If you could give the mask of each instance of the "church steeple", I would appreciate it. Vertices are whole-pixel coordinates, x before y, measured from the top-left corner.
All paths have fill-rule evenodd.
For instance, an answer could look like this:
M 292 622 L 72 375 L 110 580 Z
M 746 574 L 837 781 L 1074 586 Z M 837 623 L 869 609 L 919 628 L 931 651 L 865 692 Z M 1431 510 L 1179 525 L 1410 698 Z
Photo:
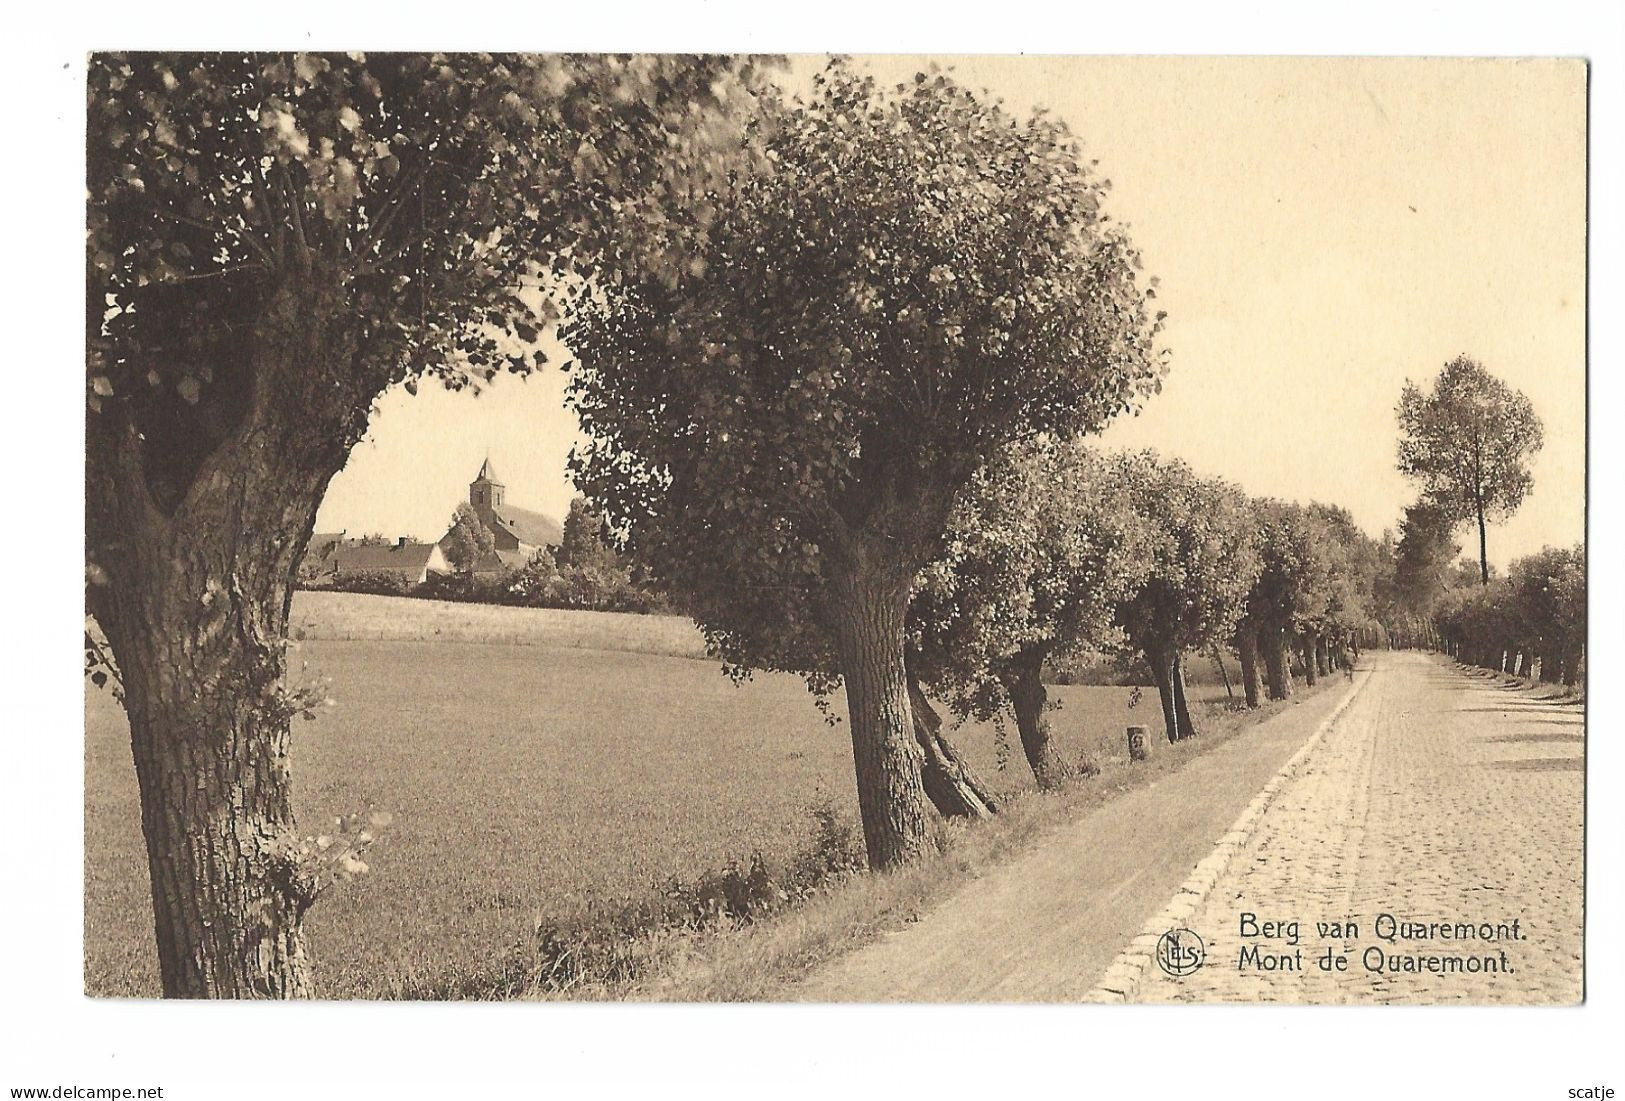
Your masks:
M 469 500 L 471 505 L 483 520 L 487 520 L 491 511 L 503 505 L 505 487 L 496 474 L 487 455 L 476 477 L 469 487 Z

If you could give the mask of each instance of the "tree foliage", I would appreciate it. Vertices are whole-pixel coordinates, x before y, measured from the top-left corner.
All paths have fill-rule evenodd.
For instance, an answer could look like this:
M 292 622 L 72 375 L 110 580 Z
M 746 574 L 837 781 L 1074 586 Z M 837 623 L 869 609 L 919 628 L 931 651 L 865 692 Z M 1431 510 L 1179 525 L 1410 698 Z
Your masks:
M 1390 565 L 1380 544 L 1360 529 L 1349 512 L 1340 506 L 1312 501 L 1308 508 L 1312 520 L 1326 536 L 1325 552 L 1329 559 L 1330 573 L 1326 603 L 1319 625 L 1319 634 L 1344 640 L 1356 632 L 1368 631 L 1379 625 L 1381 591 Z
M 1397 599 L 1409 612 L 1428 617 L 1448 586 L 1450 569 L 1461 549 L 1453 536 L 1454 523 L 1445 512 L 1429 502 L 1420 501 L 1407 507 L 1400 525 L 1400 534 L 1394 549 L 1393 576 Z
M 574 478 L 666 588 L 679 593 L 720 654 L 737 667 L 787 669 L 810 675 L 823 688 L 845 673 L 856 744 L 871 721 L 887 746 L 908 735 L 894 729 L 908 706 L 852 706 L 851 667 L 838 627 L 873 622 L 901 656 L 902 616 L 915 573 L 939 552 L 954 498 L 977 471 L 1013 444 L 1046 432 L 1064 436 L 1096 428 L 1158 386 L 1162 361 L 1152 344 L 1161 319 L 1151 314 L 1132 245 L 1100 208 L 1108 184 L 1086 164 L 1065 126 L 1041 117 L 1017 120 L 936 72 L 886 90 L 835 61 L 804 100 L 786 101 L 764 126 L 765 169 L 745 164 L 692 215 L 707 231 L 676 280 L 629 280 L 585 292 L 564 335 L 578 358 L 570 393 L 592 442 L 573 459 Z M 894 654 L 888 641 L 877 685 L 892 693 Z M 897 792 L 912 787 L 905 760 Z
M 1331 555 L 1330 532 L 1311 510 L 1290 502 L 1263 500 L 1255 505 L 1260 570 L 1245 604 L 1249 620 L 1296 635 L 1323 627 L 1332 603 L 1337 564 Z
M 461 501 L 454 510 L 451 524 L 442 542 L 447 563 L 455 570 L 461 572 L 472 571 L 477 563 L 495 550 L 494 534 L 481 520 L 471 505 Z
M 346 398 L 345 438 L 361 430 L 374 395 L 416 373 L 433 373 L 453 387 L 540 362 L 532 342 L 553 316 L 545 298 L 525 290 L 611 240 L 608 223 L 637 223 L 640 234 L 614 233 L 615 250 L 649 257 L 673 245 L 667 212 L 710 186 L 709 144 L 731 116 L 723 108 L 749 96 L 749 73 L 727 59 L 419 54 L 97 54 L 89 68 L 87 305 L 88 387 L 91 409 L 124 408 L 139 429 L 149 482 L 162 508 L 178 503 L 200 464 L 257 401 L 296 403 L 309 391 L 338 388 Z M 278 294 L 296 283 L 324 289 L 336 324 L 333 360 L 271 380 L 255 363 L 255 329 Z
M 1078 771 L 1080 763 L 1063 760 L 1050 740 L 1044 713 L 1049 702 L 1042 675 L 1047 662 L 1121 644 L 1114 618 L 1121 600 L 1145 578 L 1144 528 L 1119 482 L 1111 478 L 1103 459 L 1080 439 L 1057 441 L 1046 438 L 1016 449 L 976 475 L 956 506 L 945 552 L 922 572 L 910 614 L 910 667 L 962 717 L 993 718 L 1013 713 L 1024 752 L 1040 786 L 1050 789 Z
M 1229 638 L 1246 607 L 1246 597 L 1260 567 L 1246 500 L 1238 488 L 1224 480 L 1201 478 L 1182 460 L 1163 460 L 1150 450 L 1116 455 L 1108 470 L 1145 529 L 1145 574 L 1119 603 L 1116 616 L 1132 650 L 1143 658 L 1157 687 L 1170 742 L 1198 734 L 1185 690 L 1182 654 Z
M 1020 448 L 978 474 L 957 503 L 945 552 L 923 571 L 912 609 L 913 650 L 924 681 L 942 693 L 961 717 L 989 719 L 1009 706 L 1007 683 L 1009 662 L 1025 654 L 1041 662 L 1121 644 L 1115 617 L 1120 603 L 1144 581 L 1148 568 L 1145 526 L 1126 496 L 1126 485 L 1110 476 L 1107 460 L 1081 440 L 1061 442 L 1046 440 Z
M 1452 590 L 1438 603 L 1434 619 L 1447 648 L 1461 659 L 1493 670 L 1521 671 L 1527 676 L 1538 659 L 1543 679 L 1573 685 L 1578 681 L 1586 643 L 1586 564 L 1583 546 L 1546 549 L 1514 561 L 1505 579 L 1495 578 L 1488 585 L 1464 584 Z
M 603 570 L 624 569 L 618 556 L 606 540 L 606 534 L 602 518 L 583 495 L 578 494 L 571 502 L 562 527 L 561 541 L 554 556 L 559 569 L 584 568 Z
M 583 303 L 565 333 L 578 358 L 570 393 L 592 442 L 572 460 L 577 479 L 661 578 L 681 591 L 722 652 L 743 665 L 806 672 L 832 669 L 830 652 L 812 642 L 806 596 L 821 592 L 833 545 L 871 527 L 891 530 L 913 569 L 934 557 L 954 494 L 982 466 L 1020 438 L 1094 428 L 1158 385 L 1162 367 L 1133 248 L 1099 208 L 1108 184 L 1084 164 L 1064 126 L 1039 118 L 1020 123 L 937 73 L 887 91 L 836 62 L 806 102 L 786 103 L 767 142 L 769 171 L 737 173 L 730 186 L 694 212 L 710 232 L 676 285 L 622 283 Z
M 125 687 L 153 876 L 160 964 L 166 995 L 289 996 L 309 991 L 299 924 L 314 895 L 296 857 L 287 762 L 287 708 L 281 700 L 288 594 L 324 489 L 364 429 L 375 399 L 390 386 L 430 375 L 455 388 L 540 362 L 534 342 L 553 316 L 544 293 L 588 271 L 667 270 L 682 260 L 690 206 L 716 183 L 716 148 L 725 144 L 737 163 L 754 101 L 755 62 L 741 58 L 478 55 L 471 54 L 95 54 L 87 76 L 87 569 L 91 607 L 127 677 Z
M 1182 459 L 1161 459 L 1152 451 L 1121 453 L 1112 462 L 1112 474 L 1148 530 L 1148 571 L 1119 606 L 1118 620 L 1133 647 L 1144 654 L 1200 648 L 1229 635 L 1246 606 L 1247 596 L 1261 566 L 1252 532 L 1255 521 L 1239 488 L 1223 480 L 1199 477 Z

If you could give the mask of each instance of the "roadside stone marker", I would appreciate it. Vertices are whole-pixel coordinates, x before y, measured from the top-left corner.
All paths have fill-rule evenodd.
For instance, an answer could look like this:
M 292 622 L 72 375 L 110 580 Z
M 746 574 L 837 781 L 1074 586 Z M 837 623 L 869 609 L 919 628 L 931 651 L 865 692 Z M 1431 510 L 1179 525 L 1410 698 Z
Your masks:
M 1148 757 L 1148 750 L 1147 727 L 1142 725 L 1132 725 L 1127 727 L 1127 736 L 1130 761 L 1146 761 Z

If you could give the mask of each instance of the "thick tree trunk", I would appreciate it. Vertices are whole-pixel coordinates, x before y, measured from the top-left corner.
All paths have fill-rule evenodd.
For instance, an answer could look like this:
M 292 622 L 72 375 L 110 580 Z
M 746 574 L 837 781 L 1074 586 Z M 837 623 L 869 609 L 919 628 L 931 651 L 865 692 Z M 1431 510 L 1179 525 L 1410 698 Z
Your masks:
M 1263 645 L 1269 697 L 1273 700 L 1289 699 L 1293 691 L 1293 685 L 1286 632 L 1276 628 L 1270 628 L 1260 634 Z
M 1563 667 L 1561 679 L 1565 687 L 1572 688 L 1577 686 L 1580 668 L 1583 658 L 1584 650 L 1583 645 L 1578 644 L 1565 649 L 1563 657 Z
M 108 580 L 90 587 L 93 611 L 115 655 L 128 714 L 147 851 L 162 991 L 166 997 L 292 997 L 310 994 L 300 919 L 314 897 L 296 858 L 288 763 L 290 711 L 282 691 L 287 612 L 298 548 L 307 540 L 321 490 L 310 477 L 278 483 L 286 496 L 273 508 L 255 508 L 260 478 L 277 479 L 269 464 L 252 459 L 218 469 L 219 492 L 200 495 L 173 517 L 130 509 L 125 539 L 97 556 Z
M 1301 641 L 1301 647 L 1306 685 L 1313 688 L 1318 682 L 1318 674 L 1316 656 L 1317 643 L 1315 637 L 1311 634 L 1305 634 Z
M 1010 661 L 1003 680 L 1004 686 L 1010 697 L 1024 753 L 1040 790 L 1055 790 L 1075 772 L 1063 759 L 1052 739 L 1046 716 L 1047 692 L 1041 678 L 1043 655 L 1041 651 L 1023 651 Z
M 1161 649 L 1147 656 L 1163 713 L 1167 740 L 1172 743 L 1179 739 L 1179 725 L 1173 683 L 1173 656 L 1171 652 Z
M 1477 518 L 1479 534 L 1481 574 L 1481 584 L 1487 587 L 1489 583 L 1489 575 L 1487 561 L 1487 537 L 1485 516 L 1483 506 L 1479 505 L 1477 509 Z
M 250 661 L 260 668 L 244 668 L 229 657 L 193 656 L 193 665 L 181 655 L 159 654 L 155 663 L 123 671 L 148 858 L 162 990 L 167 997 L 299 997 L 311 994 L 301 920 L 314 892 L 297 860 L 288 763 L 289 723 L 275 701 L 275 664 Z M 228 698 L 205 687 L 215 678 L 250 688 L 239 698 Z
M 904 632 L 910 585 L 909 573 L 884 560 L 881 554 L 855 541 L 831 571 L 828 612 L 833 627 L 847 697 L 861 818 L 870 867 L 879 871 L 920 858 L 928 847 L 926 803 L 922 777 L 922 750 L 915 739 L 904 656 Z
M 1245 702 L 1249 708 L 1258 708 L 1261 703 L 1262 690 L 1259 649 L 1259 634 L 1256 628 L 1245 622 L 1238 631 L 1236 640 L 1240 663 Z
M 1316 661 L 1320 675 L 1324 677 L 1332 673 L 1330 646 L 1328 638 L 1322 634 L 1314 639 Z
M 922 752 L 922 782 L 925 793 L 937 811 L 945 817 L 987 818 L 999 810 L 998 800 L 941 733 L 942 720 L 910 672 L 908 685 L 915 738 Z
M 301 919 L 314 897 L 316 874 L 301 856 L 290 803 L 290 703 L 283 690 L 287 614 L 294 578 L 326 486 L 364 426 L 346 341 L 321 322 L 344 311 L 341 293 L 277 291 L 251 334 L 237 381 L 241 403 L 210 454 L 187 461 L 187 441 L 142 438 L 125 405 L 110 402 L 87 417 L 87 549 L 90 608 L 110 645 L 122 686 L 141 801 L 162 993 L 167 997 L 292 997 L 310 994 Z
M 1171 679 L 1179 740 L 1196 737 L 1199 732 L 1192 718 L 1186 691 L 1182 655 L 1176 650 L 1171 667 Z

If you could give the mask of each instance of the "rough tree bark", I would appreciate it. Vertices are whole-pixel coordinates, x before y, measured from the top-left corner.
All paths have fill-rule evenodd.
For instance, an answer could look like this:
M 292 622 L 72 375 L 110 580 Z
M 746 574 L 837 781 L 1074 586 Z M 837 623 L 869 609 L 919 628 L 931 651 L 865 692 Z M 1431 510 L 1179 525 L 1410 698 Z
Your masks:
M 167 997 L 296 997 L 311 993 L 301 924 L 314 892 L 312 877 L 297 858 L 288 761 L 291 711 L 282 691 L 287 614 L 297 564 L 308 540 L 320 498 L 362 425 L 351 423 L 353 398 L 343 383 L 349 348 L 322 320 L 338 315 L 333 297 L 308 287 L 276 290 L 252 332 L 245 411 L 185 483 L 155 495 L 154 464 L 126 407 L 113 403 L 87 416 L 87 551 L 96 568 L 87 592 L 91 610 L 108 641 L 122 683 L 141 802 L 162 993 Z
M 1273 700 L 1289 699 L 1293 691 L 1293 685 L 1286 633 L 1277 627 L 1260 632 L 1264 653 L 1269 697 Z
M 1316 642 L 1313 635 L 1305 634 L 1301 641 L 1301 650 L 1306 684 L 1310 687 L 1314 687 L 1318 681 L 1318 677 L 1316 657 Z
M 1041 650 L 1029 649 L 1020 652 L 1009 662 L 1003 677 L 1003 684 L 1010 697 L 1024 753 L 1040 790 L 1055 790 L 1075 772 L 1063 759 L 1052 739 L 1045 713 L 1048 695 L 1041 678 L 1044 656 Z
M 1182 655 L 1176 650 L 1171 667 L 1171 679 L 1178 736 L 1180 740 L 1196 737 L 1199 732 L 1192 718 L 1186 691 Z
M 861 817 L 869 863 L 872 869 L 891 868 L 921 857 L 928 847 L 928 828 L 922 774 L 923 752 L 915 738 L 903 646 L 912 572 L 893 563 L 879 548 L 885 539 L 868 540 L 852 537 L 832 556 L 828 608 L 847 696 Z
M 908 688 L 915 737 L 922 752 L 922 784 L 926 795 L 938 812 L 946 817 L 988 818 L 999 810 L 999 800 L 941 733 L 942 721 L 910 670 L 908 677 Z
M 1262 691 L 1259 648 L 1259 637 L 1257 628 L 1245 622 L 1238 630 L 1236 640 L 1242 675 L 1244 697 L 1248 708 L 1260 707 Z
M 1332 673 L 1331 662 L 1330 644 L 1326 636 L 1319 635 L 1314 638 L 1315 652 L 1315 658 L 1318 668 L 1319 674 L 1324 677 Z

